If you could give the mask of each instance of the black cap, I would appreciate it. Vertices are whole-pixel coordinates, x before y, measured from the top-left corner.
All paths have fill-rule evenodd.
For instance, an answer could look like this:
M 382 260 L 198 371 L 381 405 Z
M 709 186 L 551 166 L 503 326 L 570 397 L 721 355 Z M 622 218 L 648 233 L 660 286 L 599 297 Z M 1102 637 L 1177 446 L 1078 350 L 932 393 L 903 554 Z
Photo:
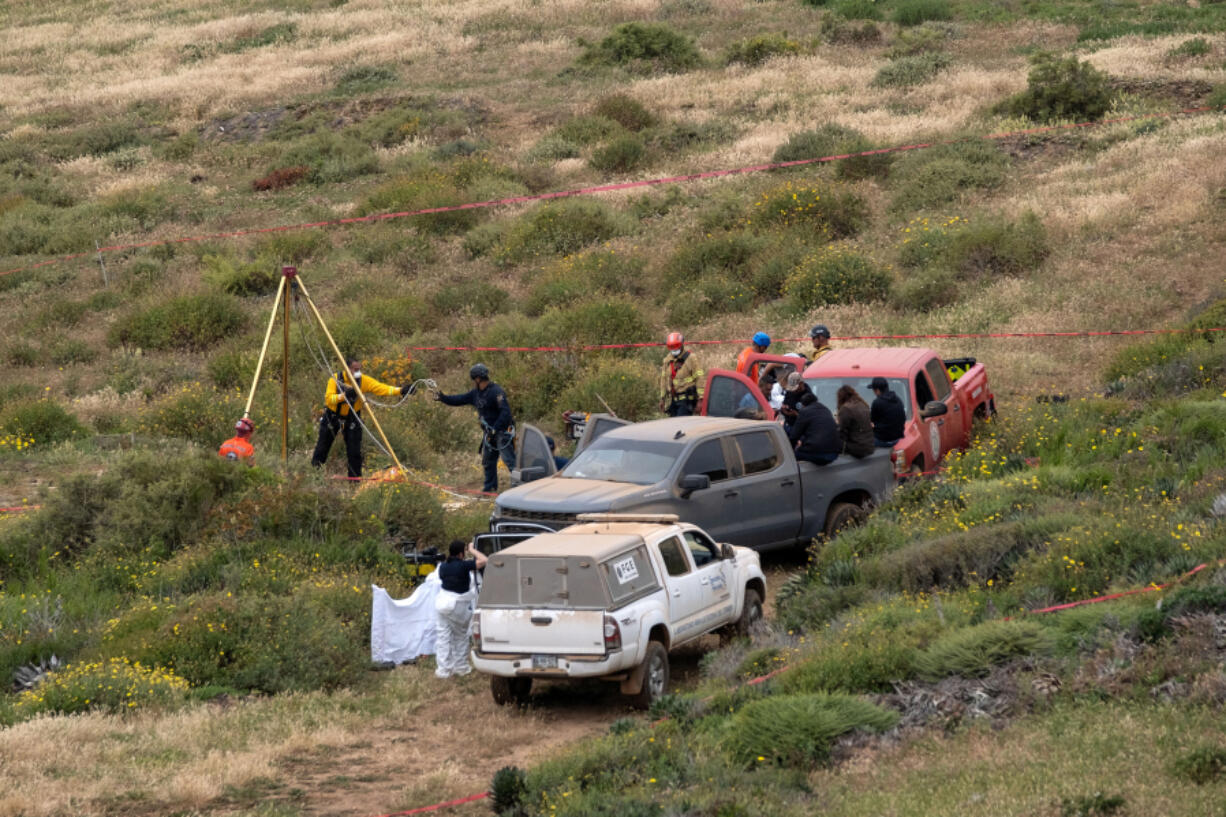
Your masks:
M 887 381 L 884 377 L 878 376 L 873 378 L 870 384 L 870 388 L 875 391 L 889 391 L 889 386 Z
M 818 324 L 812 327 L 809 334 L 811 338 L 815 338 L 821 336 L 829 339 L 831 336 L 830 330 L 824 325 Z

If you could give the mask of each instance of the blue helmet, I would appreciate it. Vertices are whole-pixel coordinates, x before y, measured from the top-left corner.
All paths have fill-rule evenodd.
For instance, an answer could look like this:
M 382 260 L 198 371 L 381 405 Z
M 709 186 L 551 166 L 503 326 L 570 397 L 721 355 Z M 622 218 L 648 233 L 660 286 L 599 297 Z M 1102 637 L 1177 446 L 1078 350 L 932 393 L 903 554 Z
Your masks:
M 751 341 L 753 345 L 765 347 L 769 347 L 771 343 L 771 338 L 767 333 L 759 331 L 753 335 Z

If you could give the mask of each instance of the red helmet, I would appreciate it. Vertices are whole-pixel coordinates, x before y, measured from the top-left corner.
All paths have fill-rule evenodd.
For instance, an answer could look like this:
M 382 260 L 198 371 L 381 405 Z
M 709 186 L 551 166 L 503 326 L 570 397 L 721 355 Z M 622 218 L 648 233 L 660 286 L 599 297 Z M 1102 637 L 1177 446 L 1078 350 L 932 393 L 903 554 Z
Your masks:
M 666 345 L 669 350 L 681 349 L 684 342 L 683 334 L 679 332 L 672 332 L 667 336 Z
M 235 427 L 236 431 L 241 435 L 250 435 L 254 430 L 254 424 L 249 418 L 243 417 L 236 422 Z

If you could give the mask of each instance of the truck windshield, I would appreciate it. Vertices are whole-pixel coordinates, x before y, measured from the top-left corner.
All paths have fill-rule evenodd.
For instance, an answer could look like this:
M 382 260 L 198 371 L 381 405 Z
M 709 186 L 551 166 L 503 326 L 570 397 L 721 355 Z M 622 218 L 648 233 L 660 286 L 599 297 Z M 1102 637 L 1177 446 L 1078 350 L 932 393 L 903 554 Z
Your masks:
M 805 380 L 819 401 L 833 412 L 837 405 L 836 392 L 843 384 L 851 384 L 865 402 L 871 405 L 876 396 L 869 387 L 872 377 L 828 377 L 806 378 Z M 890 388 L 902 401 L 907 420 L 911 419 L 912 411 L 912 403 L 909 383 L 905 378 L 886 378 Z
M 558 476 L 565 478 L 588 479 L 650 485 L 659 482 L 665 478 L 683 449 L 681 444 L 662 441 L 648 441 L 621 439 L 604 436 L 599 438 L 572 460 Z

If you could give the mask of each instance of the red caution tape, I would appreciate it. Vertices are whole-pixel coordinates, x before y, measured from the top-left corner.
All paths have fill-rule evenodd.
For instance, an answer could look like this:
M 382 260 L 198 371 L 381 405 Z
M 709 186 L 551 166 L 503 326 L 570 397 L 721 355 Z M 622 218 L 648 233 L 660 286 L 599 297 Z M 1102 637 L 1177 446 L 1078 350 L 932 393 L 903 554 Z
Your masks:
M 1226 331 L 1226 326 L 1190 329 L 1132 329 L 1124 330 L 978 333 L 948 333 L 834 336 L 831 340 L 908 340 L 931 339 L 1009 339 L 1032 338 L 1088 338 L 1095 337 L 1194 334 Z M 569 352 L 664 347 L 665 342 L 636 342 L 634 343 L 561 346 L 510 347 L 476 346 L 406 346 L 407 351 L 508 352 Z M 738 338 L 719 340 L 686 340 L 686 344 L 695 346 L 708 345 L 749 344 L 749 339 Z M 788 343 L 808 341 L 808 337 L 798 338 L 779 338 L 775 342 Z
M 378 817 L 405 817 L 416 814 L 425 813 L 441 809 L 478 801 L 489 797 L 488 793 L 484 792 L 482 793 L 408 810 L 378 815 Z
M 39 509 L 41 505 L 23 505 L 25 506 L 4 507 L 0 507 L 0 514 L 6 514 L 19 513 Z
M 582 188 L 409 211 L 391 212 L 358 217 L 239 230 L 201 235 L 104 246 L 94 250 L 65 255 L 26 266 L 0 271 L 2 276 L 111 252 L 185 243 L 191 243 L 305 229 L 315 229 L 384 221 L 409 217 L 474 209 L 483 209 L 515 204 L 634 189 L 665 184 L 674 184 L 824 163 L 850 158 L 903 152 L 970 141 L 974 139 L 961 139 L 912 144 L 808 159 L 768 163 L 741 167 Z M 981 138 L 999 140 L 1016 136 L 1154 119 L 1160 119 L 1225 110 L 1226 106 L 1187 108 L 1171 112 L 1148 114 L 990 134 Z

